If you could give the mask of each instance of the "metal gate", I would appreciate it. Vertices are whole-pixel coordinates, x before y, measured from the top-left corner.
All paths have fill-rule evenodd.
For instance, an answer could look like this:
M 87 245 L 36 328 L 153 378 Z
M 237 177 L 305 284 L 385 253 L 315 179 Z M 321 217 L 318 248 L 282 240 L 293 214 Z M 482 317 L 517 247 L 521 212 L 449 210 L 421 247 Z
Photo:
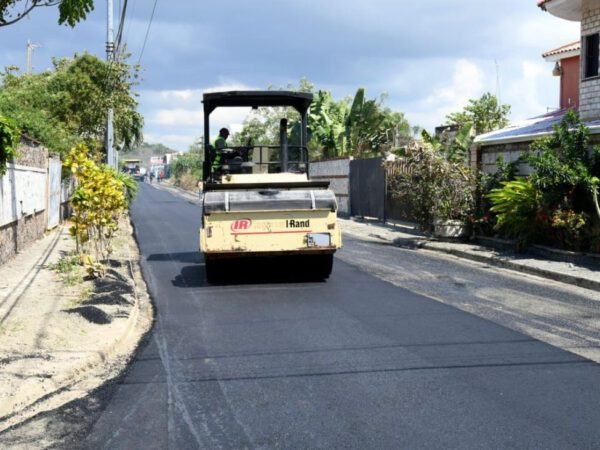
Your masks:
M 49 158 L 48 181 L 48 201 L 47 205 L 48 229 L 58 226 L 60 219 L 61 191 L 61 162 L 59 157 Z
M 368 159 L 354 160 L 350 161 L 350 185 L 351 215 L 363 217 L 373 217 L 383 221 L 385 220 L 385 206 L 386 188 L 385 170 L 382 157 Z

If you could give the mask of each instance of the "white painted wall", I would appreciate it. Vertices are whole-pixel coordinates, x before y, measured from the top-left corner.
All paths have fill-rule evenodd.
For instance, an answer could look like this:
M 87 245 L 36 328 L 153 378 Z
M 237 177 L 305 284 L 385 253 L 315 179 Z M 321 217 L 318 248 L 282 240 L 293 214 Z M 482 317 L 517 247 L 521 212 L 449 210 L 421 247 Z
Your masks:
M 43 211 L 46 207 L 46 203 L 47 175 L 46 170 L 31 167 L 9 164 L 6 174 L 0 178 L 0 227 L 16 221 L 22 217 Z

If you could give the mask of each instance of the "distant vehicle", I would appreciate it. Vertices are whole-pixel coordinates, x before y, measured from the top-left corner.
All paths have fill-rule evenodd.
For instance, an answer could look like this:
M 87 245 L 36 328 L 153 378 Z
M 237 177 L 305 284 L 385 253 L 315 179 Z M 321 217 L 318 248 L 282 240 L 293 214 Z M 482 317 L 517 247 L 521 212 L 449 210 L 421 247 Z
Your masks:
M 139 181 L 143 181 L 147 172 L 146 168 L 141 166 L 141 160 L 137 159 L 122 159 L 123 167 L 123 171 L 131 175 L 135 180 Z

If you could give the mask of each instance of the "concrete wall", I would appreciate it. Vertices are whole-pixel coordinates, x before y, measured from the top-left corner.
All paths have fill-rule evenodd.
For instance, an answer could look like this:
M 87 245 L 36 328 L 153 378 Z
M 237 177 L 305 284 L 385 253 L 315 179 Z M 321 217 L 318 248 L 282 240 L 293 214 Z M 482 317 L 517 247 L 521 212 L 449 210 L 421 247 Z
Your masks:
M 502 156 L 505 162 L 511 162 L 517 160 L 522 154 L 528 150 L 532 141 L 525 141 L 523 142 L 492 145 L 480 147 L 475 145 L 471 147 L 469 156 L 471 169 L 480 169 L 483 173 L 492 174 L 496 172 L 498 168 L 496 162 L 498 157 Z M 519 164 L 519 175 L 528 176 L 532 171 L 531 167 L 525 163 Z M 589 145 L 590 149 L 594 146 L 600 145 L 600 134 L 594 134 L 589 136 Z
M 22 141 L 19 151 L 20 156 L 8 166 L 8 172 L 0 178 L 0 264 L 4 263 L 30 243 L 42 236 L 47 228 L 47 216 L 46 212 L 47 196 L 47 175 L 48 153 L 46 149 L 31 141 Z
M 350 188 L 349 184 L 350 164 L 351 158 L 342 158 L 310 163 L 310 178 L 316 180 L 325 180 L 330 181 L 330 187 L 334 192 L 336 196 L 339 208 L 338 212 L 340 215 L 347 216 L 350 214 Z
M 492 174 L 498 170 L 497 162 L 498 157 L 502 157 L 506 163 L 516 161 L 529 148 L 531 141 L 516 143 L 485 146 L 480 148 L 480 170 L 485 173 Z M 531 169 L 528 164 L 520 164 L 519 169 L 519 174 L 526 175 L 530 173 Z M 473 151 L 471 153 L 473 157 Z
M 597 76 L 581 80 L 580 89 L 580 104 L 579 111 L 580 115 L 583 120 L 594 120 L 600 118 L 600 77 Z M 582 45 L 581 72 L 582 76 L 585 76 L 585 36 L 600 32 L 600 7 L 598 7 L 598 2 L 592 2 L 588 0 L 584 2 L 581 26 Z

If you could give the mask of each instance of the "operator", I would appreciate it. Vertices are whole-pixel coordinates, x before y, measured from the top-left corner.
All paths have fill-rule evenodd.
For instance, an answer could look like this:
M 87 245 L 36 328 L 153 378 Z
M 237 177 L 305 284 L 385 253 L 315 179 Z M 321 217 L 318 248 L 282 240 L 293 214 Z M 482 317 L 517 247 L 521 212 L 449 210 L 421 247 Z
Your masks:
M 215 168 L 220 167 L 222 162 L 222 157 L 223 151 L 227 146 L 226 140 L 230 134 L 228 128 L 221 128 L 219 132 L 219 136 L 214 140 L 213 144 L 213 148 L 215 153 L 212 166 Z

